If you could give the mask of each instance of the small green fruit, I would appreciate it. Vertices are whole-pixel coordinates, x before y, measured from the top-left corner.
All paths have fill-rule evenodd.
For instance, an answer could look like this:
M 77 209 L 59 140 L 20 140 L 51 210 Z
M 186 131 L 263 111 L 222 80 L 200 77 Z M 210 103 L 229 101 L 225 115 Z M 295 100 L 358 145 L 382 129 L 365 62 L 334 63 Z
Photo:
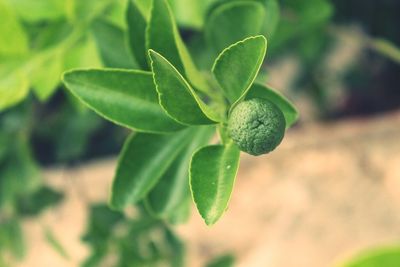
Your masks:
M 268 153 L 275 149 L 281 142 L 284 136 L 286 124 L 284 116 L 281 110 L 274 104 L 266 99 L 254 98 L 240 103 L 235 107 L 233 109 L 229 117 L 228 124 L 228 131 L 230 136 L 239 148 L 245 152 L 255 156 Z

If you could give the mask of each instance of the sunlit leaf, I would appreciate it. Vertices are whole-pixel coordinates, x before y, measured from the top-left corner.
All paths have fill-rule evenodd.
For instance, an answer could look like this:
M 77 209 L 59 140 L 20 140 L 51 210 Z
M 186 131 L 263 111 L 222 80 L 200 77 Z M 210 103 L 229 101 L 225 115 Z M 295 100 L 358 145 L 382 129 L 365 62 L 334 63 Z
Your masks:
M 225 145 L 215 145 L 203 147 L 194 154 L 190 166 L 190 181 L 192 196 L 199 212 L 207 225 L 211 225 L 217 222 L 227 208 L 232 191 L 239 163 L 239 158 L 240 150 L 232 143 Z
M 218 114 L 210 107 L 204 103 L 194 90 L 173 65 L 169 62 L 161 55 L 154 51 L 150 50 L 151 64 L 157 91 L 159 95 L 160 104 L 170 117 L 181 123 L 189 125 L 211 124 L 215 122 L 211 120 L 221 120 Z
M 128 5 L 126 13 L 126 18 L 128 29 L 128 42 L 130 50 L 134 56 L 137 62 L 142 69 L 147 70 L 149 69 L 146 49 L 145 42 L 145 36 L 147 24 L 146 20 L 144 16 L 140 11 L 137 5 L 133 1 L 128 1 Z
M 114 209 L 124 209 L 127 205 L 136 203 L 145 197 L 148 193 L 157 183 L 162 176 L 185 146 L 190 142 L 190 138 L 193 133 L 193 129 L 187 129 L 173 134 L 165 135 L 143 134 L 134 134 L 128 138 L 121 153 L 115 177 L 113 183 L 110 204 Z
M 104 117 L 113 122 L 126 127 L 139 131 L 158 133 L 173 132 L 181 129 L 184 127 L 167 116 L 158 103 L 158 98 L 153 81 L 152 74 L 148 72 L 133 70 L 132 71 L 124 70 L 102 69 L 104 70 L 77 70 L 65 73 L 63 80 L 69 90 L 84 103 L 89 107 Z
M 212 70 L 218 82 L 232 105 L 244 97 L 251 85 L 254 81 L 261 67 L 266 53 L 267 42 L 264 36 L 257 36 L 255 37 L 250 37 L 238 42 L 223 50 L 216 60 Z
M 215 128 L 208 126 L 202 126 L 197 128 L 191 137 L 191 142 L 181 153 L 172 164 L 149 194 L 147 199 L 147 203 L 153 213 L 160 217 L 164 217 L 164 218 L 174 212 L 181 203 L 185 203 L 185 200 L 190 196 L 189 185 L 189 174 L 188 170 L 191 157 L 194 151 L 200 147 L 206 145 L 215 132 Z
M 156 51 L 162 55 L 164 55 L 169 62 L 191 83 L 198 89 L 203 91 L 207 91 L 208 86 L 203 77 L 194 64 L 188 51 L 180 35 L 171 10 L 167 1 L 168 0 L 153 0 L 153 6 L 151 10 L 150 20 L 149 21 L 146 32 L 146 46 L 148 50 L 150 49 Z

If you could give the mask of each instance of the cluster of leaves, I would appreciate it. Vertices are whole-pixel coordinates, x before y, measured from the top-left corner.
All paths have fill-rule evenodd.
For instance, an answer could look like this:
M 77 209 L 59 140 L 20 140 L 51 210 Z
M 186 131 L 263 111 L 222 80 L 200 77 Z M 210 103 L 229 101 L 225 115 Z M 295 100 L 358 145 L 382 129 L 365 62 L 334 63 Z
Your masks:
M 82 239 L 92 247 L 92 255 L 81 265 L 86 267 L 97 266 L 102 262 L 108 262 L 109 266 L 165 266 L 168 264 L 172 266 L 184 266 L 184 246 L 171 230 L 159 221 L 147 216 L 145 212 L 138 210 L 137 215 L 132 218 L 127 217 L 121 213 L 111 211 L 106 205 L 100 204 L 95 204 L 90 209 L 90 219 L 88 223 L 86 233 Z M 112 255 L 110 259 L 106 259 L 108 255 Z M 116 262 L 109 262 L 110 260 Z
M 197 69 L 181 37 L 171 9 L 166 0 L 155 0 L 147 2 L 129 2 L 127 11 L 128 37 L 130 49 L 141 69 L 137 70 L 105 69 L 84 69 L 67 72 L 64 76 L 63 81 L 71 93 L 96 112 L 110 121 L 135 131 L 127 140 L 122 150 L 113 185 L 110 204 L 113 208 L 121 210 L 130 205 L 143 201 L 152 215 L 167 220 L 181 215 L 177 212 L 186 212 L 190 197 L 188 179 L 190 175 L 190 187 L 194 201 L 205 222 L 210 225 L 215 223 L 227 208 L 239 163 L 239 150 L 226 133 L 226 125 L 229 112 L 236 104 L 245 99 L 254 97 L 268 99 L 280 108 L 285 116 L 287 128 L 297 120 L 297 112 L 290 102 L 280 94 L 260 83 L 254 83 L 265 57 L 267 46 L 265 36 L 257 35 L 268 31 L 261 26 L 270 24 L 265 23 L 266 7 L 264 1 L 238 1 L 222 2 L 215 5 L 205 21 L 204 32 L 211 40 L 210 46 L 220 53 L 214 62 L 210 72 Z M 209 141 L 215 132 L 217 126 L 221 137 L 221 144 L 208 146 Z M 246 22 L 247 27 L 240 27 L 231 23 L 238 22 L 237 16 L 245 16 L 240 22 Z M 231 27 L 236 27 L 234 35 L 221 36 L 222 33 L 233 32 Z M 254 27 L 254 19 L 259 20 L 259 27 Z
M 88 243 L 92 249 L 91 254 L 82 265 L 83 267 L 102 266 L 130 266 L 134 267 L 151 266 L 164 266 L 183 267 L 187 266 L 186 261 L 186 246 L 174 233 L 170 227 L 162 221 L 156 219 L 150 216 L 144 207 L 139 205 L 133 214 L 129 216 L 122 213 L 110 210 L 106 204 L 95 204 L 90 207 L 90 219 L 87 224 L 86 234 L 82 237 L 83 242 Z M 233 267 L 234 259 L 232 255 L 227 254 L 216 258 L 210 261 L 206 266 L 209 267 Z
M 19 260 L 25 253 L 25 243 L 20 225 L 23 218 L 36 216 L 49 206 L 59 203 L 64 198 L 62 194 L 44 185 L 37 162 L 38 158 L 32 151 L 33 140 L 37 137 L 44 138 L 56 147 L 54 157 L 60 160 L 70 159 L 77 156 L 85 146 L 89 132 L 98 127 L 100 119 L 87 112 L 81 112 L 82 108 L 71 97 L 68 105 L 57 106 L 58 113 L 41 115 L 39 111 L 42 107 L 30 95 L 30 91 L 41 101 L 48 100 L 60 83 L 60 75 L 66 70 L 77 67 L 102 66 L 100 59 L 104 56 L 96 45 L 96 36 L 107 27 L 113 33 L 119 35 L 114 40 L 123 43 L 122 30 L 115 18 L 119 16 L 117 10 L 123 10 L 124 1 L 92 1 L 58 0 L 26 1 L 0 0 L 0 15 L 1 19 L 0 34 L 0 107 L 0 168 L 0 266 L 6 266 L 5 255 L 11 254 Z M 53 131 L 51 136 L 46 133 L 49 128 Z M 40 156 L 49 154 L 48 150 L 44 153 L 38 152 Z M 57 127 L 50 126 L 57 123 Z M 58 129 L 60 134 L 53 130 Z M 56 140 L 51 142 L 50 137 Z
M 25 116 L 30 113 L 27 112 L 28 106 L 24 106 L 20 108 L 0 115 L 0 223 L 0 266 L 6 266 L 3 257 L 7 254 L 12 254 L 14 258 L 21 259 L 24 255 L 26 250 L 25 245 L 24 236 L 21 229 L 21 224 L 22 220 L 28 217 L 36 216 L 41 212 L 50 206 L 58 203 L 63 199 L 63 194 L 43 185 L 39 168 L 31 153 L 28 138 L 31 126 L 30 121 L 30 116 Z
M 147 208 L 142 210 L 145 218 L 132 220 L 119 214 L 117 224 L 135 225 L 139 220 L 153 225 L 167 236 L 174 236 L 164 222 L 179 223 L 187 220 L 190 210 L 190 193 L 188 183 L 188 168 L 193 151 L 192 182 L 193 195 L 200 212 L 208 224 L 214 223 L 226 208 L 233 185 L 239 153 L 226 134 L 226 118 L 231 108 L 240 101 L 252 98 L 266 98 L 278 105 L 284 112 L 288 126 L 296 120 L 296 112 L 286 99 L 264 84 L 268 75 L 264 70 L 257 75 L 258 69 L 263 61 L 266 45 L 262 35 L 269 39 L 268 55 L 273 59 L 289 53 L 299 56 L 304 67 L 299 87 L 306 87 L 322 110 L 328 106 L 329 97 L 315 74 L 319 67 L 331 36 L 325 30 L 332 17 L 333 7 L 329 0 L 246 0 L 190 0 L 168 0 L 170 8 L 162 1 L 155 1 L 159 8 L 152 8 L 152 0 L 90 0 L 86 1 L 72 0 L 0 0 L 0 39 L 8 41 L 0 43 L 0 111 L 21 103 L 16 107 L 0 115 L 0 251 L 11 251 L 17 258 L 23 256 L 25 248 L 20 223 L 24 217 L 37 215 L 48 206 L 60 202 L 63 195 L 43 185 L 35 157 L 40 156 L 40 161 L 72 160 L 87 152 L 88 140 L 93 131 L 104 125 L 98 117 L 87 111 L 73 98 L 66 97 L 68 102 L 38 119 L 37 105 L 31 93 L 41 101 L 48 101 L 59 86 L 61 73 L 72 68 L 98 68 L 102 66 L 113 68 L 76 72 L 71 90 L 83 101 L 109 120 L 138 132 L 127 139 L 116 175 L 111 203 L 118 210 L 134 203 L 140 203 Z M 106 249 L 95 240 L 104 234 L 95 230 L 86 239 L 95 252 L 86 264 L 97 265 L 97 258 L 104 258 Z M 398 49 L 384 41 L 371 43 L 373 48 L 398 61 Z M 142 257 L 143 263 L 172 256 L 165 250 L 153 254 L 135 255 L 137 261 Z M 92 226 L 100 212 L 104 221 L 112 220 L 115 214 L 101 206 L 92 213 Z M 46 140 L 46 152 L 33 156 L 31 150 L 32 138 L 38 138 L 42 145 Z M 122 265 L 133 246 L 117 245 Z M 216 129 L 220 132 L 222 145 L 207 146 Z M 228 266 L 223 263 L 233 264 L 231 257 L 222 257 L 209 266 Z M 177 237 L 167 238 L 163 246 L 173 248 Z M 50 243 L 57 249 L 58 245 L 54 237 L 46 232 Z M 102 134 L 109 144 L 115 132 Z M 117 239 L 128 244 L 134 237 L 130 239 L 120 235 Z M 111 233 L 101 242 L 116 239 L 115 234 Z M 56 148 L 54 153 L 48 153 L 49 141 Z M 109 105 L 110 101 L 119 105 Z

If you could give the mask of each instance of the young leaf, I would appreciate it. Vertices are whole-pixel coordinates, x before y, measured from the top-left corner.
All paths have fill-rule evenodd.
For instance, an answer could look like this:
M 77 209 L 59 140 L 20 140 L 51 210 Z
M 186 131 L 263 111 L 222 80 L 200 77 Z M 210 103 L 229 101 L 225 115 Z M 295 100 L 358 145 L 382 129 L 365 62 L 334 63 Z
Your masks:
M 191 83 L 200 90 L 207 91 L 208 86 L 201 74 L 195 66 L 180 35 L 170 7 L 167 0 L 153 0 L 153 4 L 149 21 L 146 32 L 146 47 L 166 56 L 167 60 L 181 73 L 185 75 Z
M 255 1 L 227 1 L 227 2 L 219 5 L 212 11 L 207 20 L 205 27 L 205 32 L 207 40 L 215 49 L 215 51 L 219 52 L 229 45 L 239 41 L 249 36 L 259 35 L 261 32 L 265 16 L 265 11 L 263 5 Z
M 185 73 L 185 71 L 176 42 L 177 35 L 176 29 L 176 25 L 172 13 L 168 4 L 165 0 L 152 0 L 153 3 L 151 11 L 150 20 L 147 28 L 146 37 L 146 46 L 148 50 L 151 49 L 157 51 L 162 54 L 167 56 L 168 61 L 177 68 L 180 73 Z
M 217 80 L 231 104 L 233 104 L 243 98 L 254 81 L 261 67 L 266 53 L 267 45 L 267 41 L 264 36 L 260 36 L 250 37 L 236 43 L 227 48 L 219 55 L 214 64 L 212 70 Z
M 251 87 L 249 91 L 246 96 L 246 99 L 257 98 L 263 98 L 269 100 L 273 103 L 280 108 L 284 115 L 286 122 L 286 129 L 293 125 L 297 120 L 299 116 L 298 112 L 294 105 L 284 96 L 272 88 L 258 83 L 254 83 Z
M 220 218 L 226 209 L 230 198 L 238 168 L 240 151 L 233 143 L 231 143 L 224 146 L 222 145 L 218 145 L 206 146 L 195 152 L 192 158 L 190 166 L 190 186 L 193 198 L 199 212 L 205 221 L 207 225 L 212 225 Z
M 202 126 L 197 128 L 196 131 L 191 137 L 191 142 L 176 159 L 157 184 L 149 194 L 147 200 L 147 205 L 151 210 L 151 212 L 160 217 L 165 217 L 169 215 L 183 202 L 189 197 L 189 174 L 188 170 L 191 156 L 195 150 L 202 146 L 206 145 L 215 132 L 215 128 L 208 126 Z
M 151 60 L 151 65 L 153 72 L 157 91 L 159 94 L 160 105 L 164 108 L 168 115 L 169 115 L 177 121 L 184 124 L 191 125 L 211 124 L 215 121 L 220 121 L 222 117 L 216 112 L 203 102 L 194 90 L 182 76 L 175 67 L 162 56 L 151 49 L 149 53 Z
M 146 20 L 144 16 L 140 11 L 136 3 L 132 2 L 133 1 L 128 1 L 128 5 L 126 13 L 126 18 L 128 29 L 128 42 L 130 50 L 134 56 L 137 62 L 142 69 L 148 70 L 149 68 L 147 58 L 145 43 L 145 35 L 147 24 Z
M 153 79 L 151 73 L 147 72 L 134 70 L 130 71 L 126 70 L 75 70 L 64 74 L 63 80 L 67 88 L 84 103 L 99 114 L 109 120 L 115 123 L 138 131 L 156 133 L 163 133 L 177 131 L 184 127 L 168 117 L 159 105 L 158 100 L 157 93 L 154 87 Z
M 112 188 L 112 194 L 110 203 L 113 208 L 118 209 L 122 209 L 129 204 L 133 204 L 144 198 L 147 194 L 155 185 L 172 163 L 176 157 L 189 142 L 193 133 L 193 129 L 188 129 L 172 135 L 170 135 L 135 134 L 128 138 L 121 153 L 117 169 Z

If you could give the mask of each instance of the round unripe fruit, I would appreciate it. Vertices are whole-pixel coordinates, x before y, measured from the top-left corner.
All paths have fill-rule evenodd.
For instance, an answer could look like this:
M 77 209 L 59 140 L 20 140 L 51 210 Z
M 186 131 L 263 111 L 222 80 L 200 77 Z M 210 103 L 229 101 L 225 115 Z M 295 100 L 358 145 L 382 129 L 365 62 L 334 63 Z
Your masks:
M 240 103 L 231 111 L 228 121 L 228 131 L 230 136 L 239 148 L 240 150 L 255 156 L 268 153 L 275 149 L 281 142 L 284 136 L 286 124 L 284 116 L 281 110 L 273 103 L 265 99 L 254 98 Z

